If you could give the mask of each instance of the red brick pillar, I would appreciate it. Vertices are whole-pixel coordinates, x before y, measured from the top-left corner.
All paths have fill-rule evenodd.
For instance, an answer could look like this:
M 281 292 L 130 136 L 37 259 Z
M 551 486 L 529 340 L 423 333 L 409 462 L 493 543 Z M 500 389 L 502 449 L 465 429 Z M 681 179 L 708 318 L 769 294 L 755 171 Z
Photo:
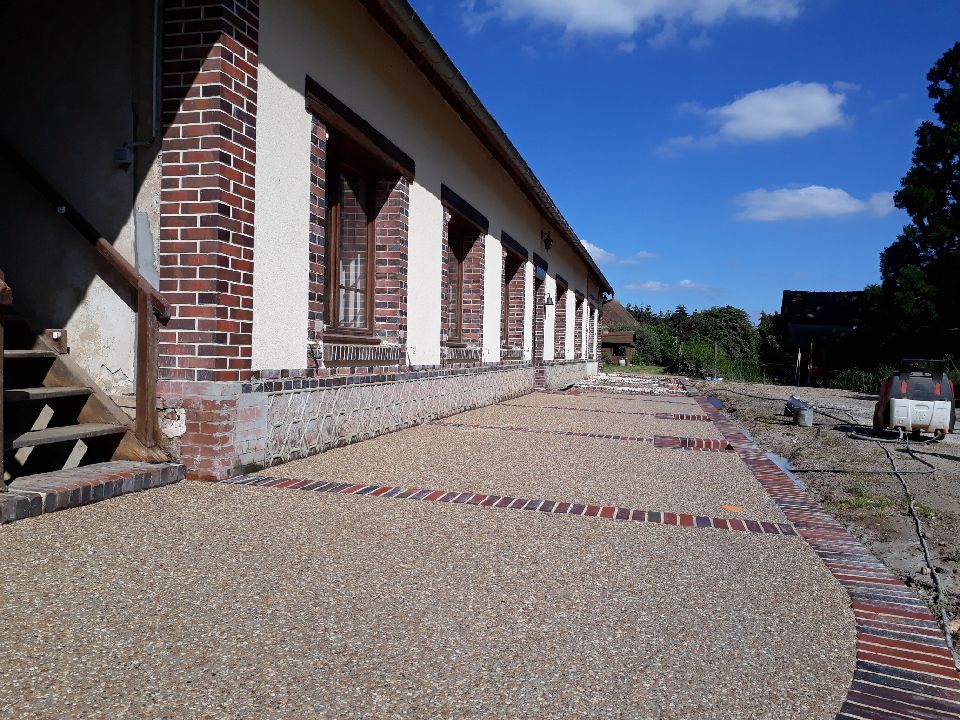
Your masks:
M 173 305 L 172 321 L 160 331 L 160 381 L 157 389 L 165 406 L 184 409 L 186 430 L 180 439 L 180 457 L 192 479 L 220 480 L 240 470 L 242 450 L 237 434 L 245 422 L 240 383 L 251 377 L 252 303 L 253 298 L 256 135 L 259 0 L 166 0 L 164 7 L 163 118 L 160 236 L 160 288 Z
M 574 343 L 574 357 L 577 359 L 582 359 L 584 355 L 583 350 L 583 334 L 584 312 L 584 297 L 578 293 L 575 297 L 575 320 Z
M 565 360 L 566 328 L 567 328 L 566 317 L 567 289 L 561 285 L 557 285 L 555 310 L 554 355 L 556 360 Z
M 160 288 L 174 304 L 173 320 L 160 332 L 160 378 L 167 380 L 198 381 L 241 381 L 249 378 L 251 369 L 254 191 L 256 151 L 257 51 L 259 0 L 167 0 L 164 11 L 163 118 L 160 242 Z

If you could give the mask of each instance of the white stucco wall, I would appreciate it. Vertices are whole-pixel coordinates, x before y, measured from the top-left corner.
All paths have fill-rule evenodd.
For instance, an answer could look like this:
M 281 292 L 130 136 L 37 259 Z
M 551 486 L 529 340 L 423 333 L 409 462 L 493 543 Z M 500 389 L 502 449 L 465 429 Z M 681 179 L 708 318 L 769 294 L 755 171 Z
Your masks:
M 500 240 L 488 235 L 485 240 L 484 306 L 483 329 L 483 362 L 500 362 L 501 341 L 502 297 L 503 251 Z
M 285 368 L 293 369 L 306 367 L 308 331 L 310 155 L 312 124 L 311 116 L 303 110 L 303 92 L 289 86 L 268 66 L 261 66 L 258 81 L 256 192 L 254 277 L 252 366 L 254 370 Z M 261 51 L 272 57 L 277 51 L 273 44 L 284 41 L 273 32 L 261 36 Z M 290 108 L 299 107 L 300 112 L 292 112 Z
M 153 35 L 153 0 L 129 0 L 123 3 L 7 3 L 0 38 L 4 61 L 0 66 L 8 112 L 0 114 L 0 134 L 99 231 L 123 257 L 155 282 L 159 208 L 159 141 L 136 150 L 134 164 L 121 167 L 114 162 L 114 150 L 135 140 L 145 141 L 151 134 Z M 0 264 L 14 293 L 16 309 L 36 330 L 66 329 L 72 358 L 109 392 L 132 392 L 135 380 L 135 291 L 112 275 L 96 251 L 17 171 L 0 160 L 0 196 L 4 205 L 0 218 Z M 144 240 L 140 254 L 135 247 L 135 228 Z M 39 52 L 38 37 L 54 52 Z M 140 121 L 135 125 L 131 107 L 138 105 Z M 101 38 L 121 39 L 116 42 L 100 42 Z
M 586 266 L 559 238 L 508 175 L 397 46 L 355 0 L 280 0 L 261 5 L 260 86 L 257 123 L 258 149 L 254 303 L 254 368 L 300 368 L 305 354 L 309 175 L 309 117 L 302 98 L 307 74 L 416 160 L 416 176 L 410 187 L 408 309 L 408 357 L 412 365 L 437 365 L 440 360 L 440 282 L 442 230 L 441 184 L 446 184 L 491 221 L 485 249 L 484 361 L 499 360 L 501 253 L 499 238 L 502 230 L 549 261 L 548 290 L 555 298 L 554 274 L 560 272 L 575 288 L 586 291 Z M 525 349 L 529 358 L 532 321 L 532 267 L 528 262 Z M 546 314 L 544 347 L 548 357 L 553 357 L 553 310 Z M 540 241 L 541 230 L 552 230 L 555 246 L 547 252 Z
M 437 196 L 415 181 L 411 183 L 410 196 L 410 216 L 408 226 L 409 240 L 408 261 L 408 358 L 411 365 L 436 365 L 440 364 L 441 308 L 439 303 L 442 267 L 442 257 L 438 249 L 442 240 L 443 206 Z M 441 238 L 437 237 L 437 228 L 441 228 Z

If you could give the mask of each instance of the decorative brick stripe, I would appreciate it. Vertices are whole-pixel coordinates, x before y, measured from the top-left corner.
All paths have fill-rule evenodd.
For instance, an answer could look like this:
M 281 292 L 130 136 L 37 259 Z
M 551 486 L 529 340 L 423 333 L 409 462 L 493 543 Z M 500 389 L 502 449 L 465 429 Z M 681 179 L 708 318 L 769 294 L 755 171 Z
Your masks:
M 122 495 L 179 482 L 184 477 L 184 466 L 174 464 L 151 464 L 123 461 L 118 461 L 35 475 L 11 483 L 8 492 L 0 494 L 0 525 L 48 513 L 98 502 Z
M 431 424 L 448 427 L 507 431 L 514 432 L 542 434 L 548 434 L 565 436 L 647 443 L 653 443 L 655 438 L 622 435 L 616 434 L 603 434 L 573 431 L 567 431 L 540 429 L 523 427 L 490 425 L 435 421 Z
M 535 511 L 556 515 L 566 515 L 625 521 L 642 522 L 691 528 L 723 530 L 785 536 L 797 536 L 795 529 L 788 523 L 722 518 L 582 503 L 520 498 L 465 492 L 346 483 L 331 481 L 280 478 L 255 475 L 246 475 L 224 480 L 224 484 L 243 485 L 364 496 L 474 505 L 478 507 Z
M 561 410 L 579 412 L 603 414 L 611 414 L 633 416 L 643 416 L 666 420 L 678 420 L 704 422 L 710 422 L 713 420 L 708 416 L 704 415 L 657 413 L 630 411 L 622 411 L 587 408 L 577 408 L 561 406 L 533 406 L 516 403 L 500 403 L 501 406 L 523 408 L 535 410 Z
M 605 434 L 575 431 L 552 430 L 523 427 L 475 424 L 435 421 L 431 424 L 448 427 L 507 431 L 514 432 L 557 435 L 571 437 L 577 437 L 645 443 L 652 443 L 656 448 L 711 452 L 733 452 L 733 448 L 724 441 L 712 439 L 665 436 L 644 437 L 615 434 Z
M 654 446 L 660 448 L 668 448 L 692 450 L 697 451 L 709 451 L 732 452 L 735 450 L 724 440 L 680 437 L 656 436 L 654 439 Z
M 323 343 L 323 360 L 328 363 L 341 363 L 361 365 L 368 364 L 379 365 L 383 364 L 390 365 L 400 365 L 406 362 L 402 348 L 396 345 L 354 345 Z
M 941 628 L 924 602 L 806 492 L 795 485 L 786 474 L 749 439 L 742 429 L 714 407 L 703 394 L 691 389 L 691 394 L 710 417 L 765 490 L 839 583 L 847 590 L 856 619 L 857 651 L 854 679 L 836 719 L 912 718 L 934 720 L 960 717 L 960 679 L 954 658 L 947 645 Z

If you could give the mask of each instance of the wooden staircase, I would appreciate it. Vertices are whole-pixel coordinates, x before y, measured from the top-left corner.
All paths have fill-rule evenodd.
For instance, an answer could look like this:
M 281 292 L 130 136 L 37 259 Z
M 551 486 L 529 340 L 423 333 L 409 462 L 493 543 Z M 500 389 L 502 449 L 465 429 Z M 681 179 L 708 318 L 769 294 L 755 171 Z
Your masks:
M 9 306 L 3 318 L 2 404 L 3 470 L 5 484 L 26 476 L 115 460 L 166 461 L 168 457 L 158 448 L 146 448 L 135 436 L 133 422 L 56 343 L 48 339 L 51 333 L 37 332 Z

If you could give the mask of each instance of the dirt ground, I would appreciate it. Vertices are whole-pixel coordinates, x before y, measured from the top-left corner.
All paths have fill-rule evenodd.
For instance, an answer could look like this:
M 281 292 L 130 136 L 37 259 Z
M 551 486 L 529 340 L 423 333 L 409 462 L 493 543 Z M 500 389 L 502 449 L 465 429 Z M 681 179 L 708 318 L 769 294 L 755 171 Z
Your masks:
M 722 382 L 699 384 L 703 391 L 722 400 L 731 417 L 749 430 L 760 447 L 786 458 L 799 479 L 807 485 L 821 503 L 908 584 L 917 587 L 934 610 L 933 587 L 903 488 L 895 475 L 870 471 L 892 470 L 889 458 L 878 443 L 848 437 L 855 422 L 870 428 L 876 396 L 839 390 Z M 907 483 L 921 518 L 933 564 L 946 594 L 945 604 L 956 643 L 960 638 L 960 435 L 954 433 L 939 443 L 910 445 L 916 456 L 933 465 L 934 471 L 928 474 L 908 474 L 931 470 L 912 456 L 903 445 L 886 444 Z M 834 418 L 817 412 L 813 429 L 797 427 L 783 413 L 785 400 L 793 393 Z

